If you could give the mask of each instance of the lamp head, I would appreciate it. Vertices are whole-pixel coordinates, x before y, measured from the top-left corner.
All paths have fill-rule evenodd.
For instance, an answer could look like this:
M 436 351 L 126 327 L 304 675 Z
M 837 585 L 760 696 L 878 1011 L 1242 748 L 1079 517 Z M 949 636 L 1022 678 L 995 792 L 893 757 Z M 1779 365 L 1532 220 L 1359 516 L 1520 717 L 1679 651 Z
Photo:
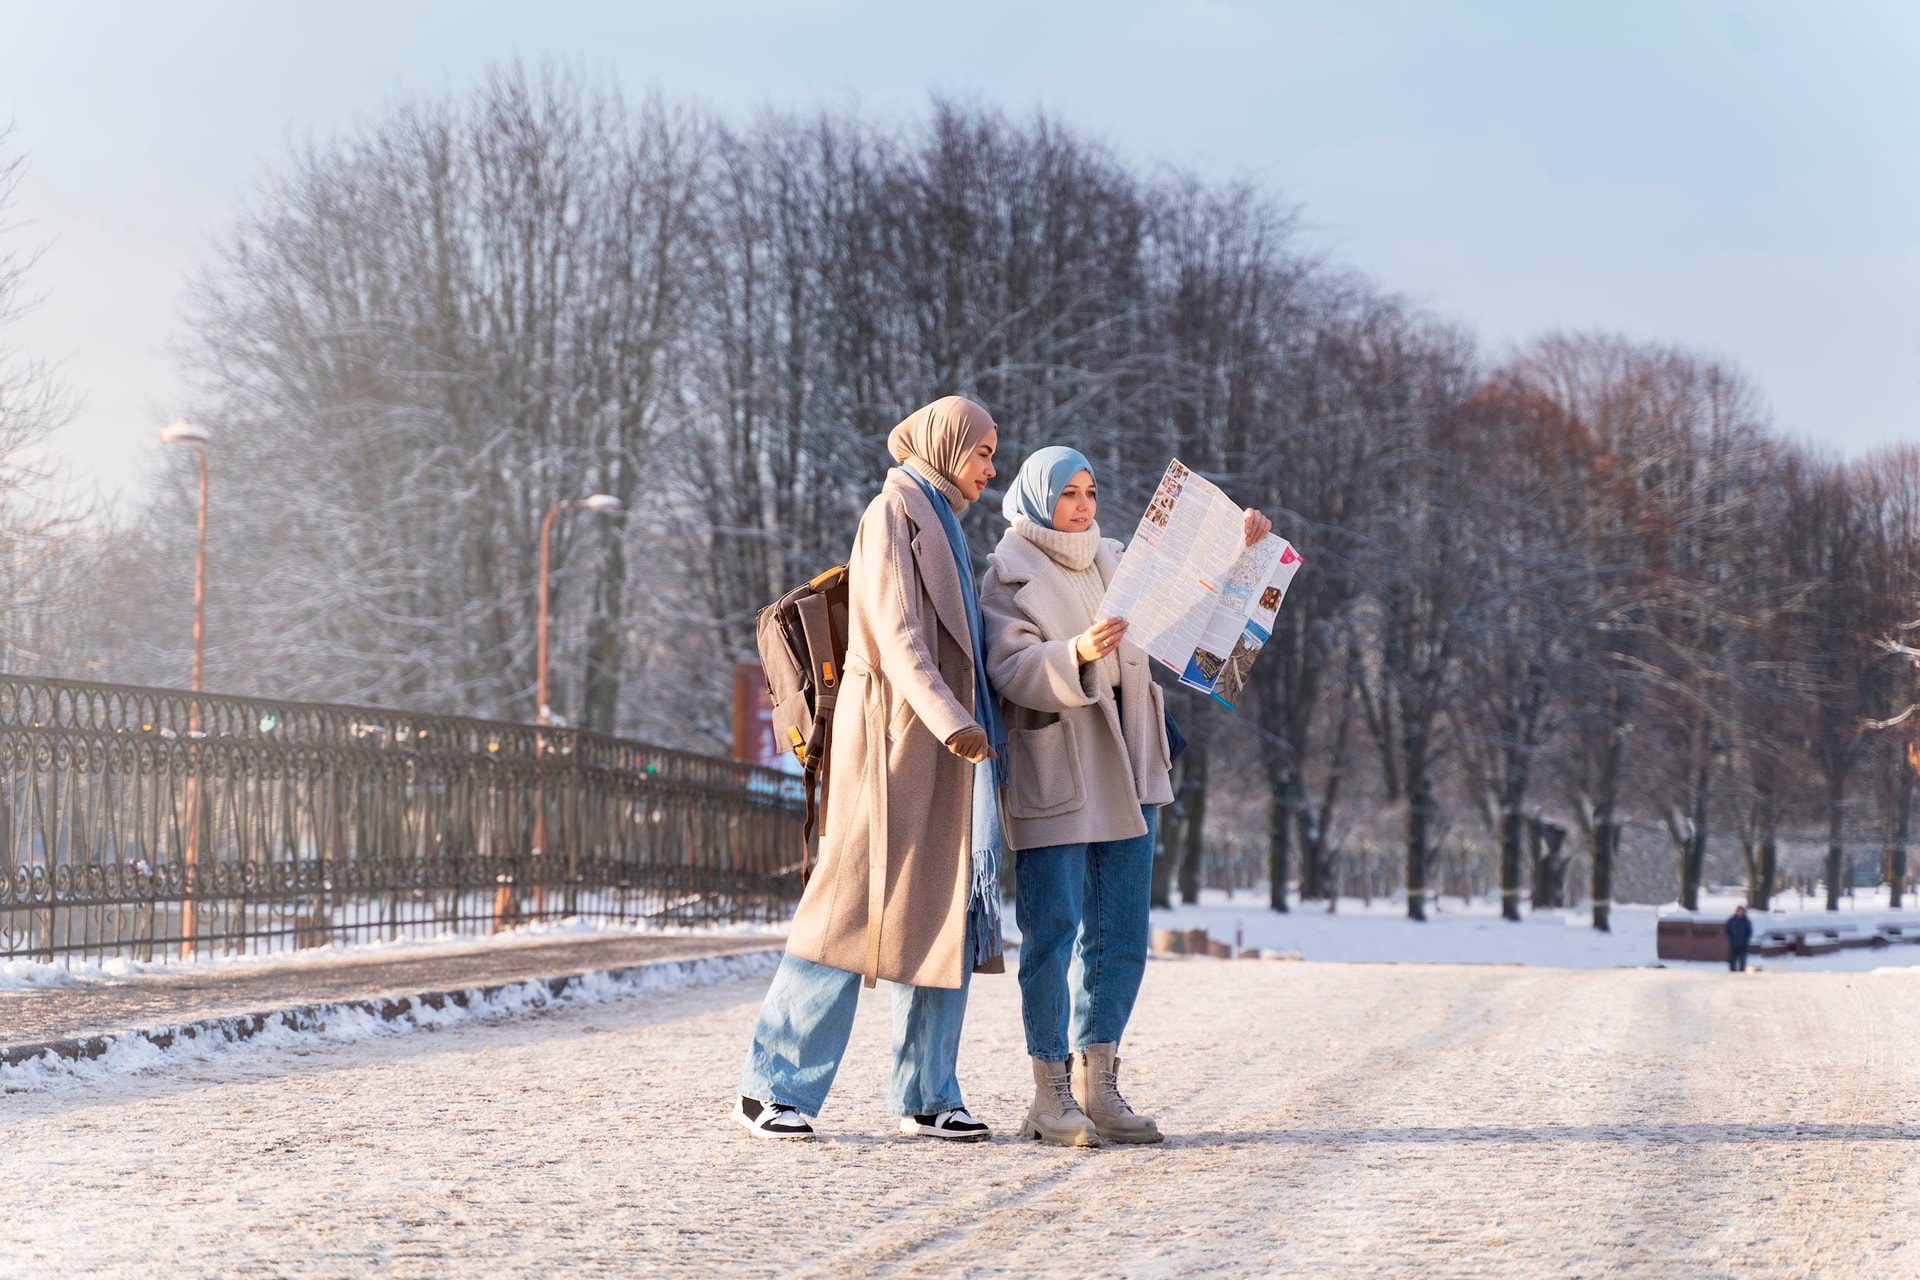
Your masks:
M 165 428 L 160 433 L 160 441 L 165 444 L 180 443 L 189 443 L 205 446 L 208 442 L 208 437 L 205 431 L 193 425 L 186 418 L 179 418 Z
M 584 509 L 597 513 L 609 514 L 622 511 L 622 503 L 618 498 L 601 492 L 580 501 L 578 505 Z

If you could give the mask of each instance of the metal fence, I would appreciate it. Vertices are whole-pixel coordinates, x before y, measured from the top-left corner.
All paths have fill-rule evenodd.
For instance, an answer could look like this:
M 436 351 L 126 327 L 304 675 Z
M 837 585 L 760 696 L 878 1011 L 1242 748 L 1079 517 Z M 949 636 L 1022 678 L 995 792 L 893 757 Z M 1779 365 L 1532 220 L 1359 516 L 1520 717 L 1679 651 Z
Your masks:
M 0 676 L 0 959 L 69 960 L 272 952 L 327 944 L 482 933 L 534 920 L 566 917 L 695 925 L 782 917 L 799 897 L 802 807 L 796 779 L 774 771 L 586 732 L 391 711 Z

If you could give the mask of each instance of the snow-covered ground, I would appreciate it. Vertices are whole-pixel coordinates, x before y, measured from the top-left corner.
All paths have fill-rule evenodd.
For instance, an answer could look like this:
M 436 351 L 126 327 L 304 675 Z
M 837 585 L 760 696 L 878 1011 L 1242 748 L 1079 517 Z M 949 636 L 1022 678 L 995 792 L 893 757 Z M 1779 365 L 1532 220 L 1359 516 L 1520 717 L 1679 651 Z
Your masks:
M 1718 964 L 1658 960 L 1655 943 L 1656 919 L 1677 912 L 1677 906 L 1616 905 L 1609 933 L 1594 931 L 1589 910 L 1524 912 L 1520 924 L 1501 920 L 1496 900 L 1443 899 L 1422 924 L 1407 919 L 1403 901 L 1342 899 L 1331 914 L 1323 902 L 1295 903 L 1287 915 L 1271 911 L 1264 892 L 1230 895 L 1206 890 L 1198 904 L 1153 912 L 1154 929 L 1206 928 L 1214 940 L 1294 954 L 1309 961 L 1350 962 L 1510 964 L 1579 969 L 1658 965 L 1700 969 L 1725 968 Z M 1865 972 L 1885 968 L 1920 966 L 1920 944 L 1843 951 L 1823 956 L 1754 958 L 1749 967 L 1773 971 Z M 1844 902 L 1838 919 L 1848 922 L 1891 919 L 1884 894 L 1863 892 Z M 1778 912 L 1754 915 L 1757 932 L 1774 919 L 1832 918 L 1819 911 L 1820 903 L 1788 894 L 1777 900 Z M 1702 895 L 1700 917 L 1724 920 L 1745 898 L 1736 895 Z M 1907 912 L 1905 919 L 1920 928 L 1920 912 Z
M 1622 1280 L 1914 1276 L 1919 1253 L 1920 1009 L 1905 978 L 1870 975 L 1194 961 L 1150 965 L 1125 1050 L 1122 1088 L 1169 1133 L 1162 1146 L 1065 1151 L 1012 1137 L 1032 1093 L 1014 979 L 981 977 L 972 989 L 959 1070 L 967 1099 L 997 1140 L 968 1148 L 898 1138 L 884 1108 L 891 1026 L 885 989 L 863 994 L 849 1052 L 812 1144 L 751 1140 L 726 1118 L 764 976 L 502 1021 L 218 1058 L 0 1099 L 0 1180 L 16 1206 L 0 1236 L 0 1276 L 482 1276 L 1337 1276 L 1616 1277 Z

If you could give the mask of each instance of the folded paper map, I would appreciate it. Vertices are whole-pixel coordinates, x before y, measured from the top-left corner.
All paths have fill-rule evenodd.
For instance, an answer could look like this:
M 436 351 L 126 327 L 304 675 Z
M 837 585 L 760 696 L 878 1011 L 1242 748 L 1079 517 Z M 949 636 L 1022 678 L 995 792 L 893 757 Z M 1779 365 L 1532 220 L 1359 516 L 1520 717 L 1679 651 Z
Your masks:
M 1129 544 L 1095 617 L 1127 619 L 1130 638 L 1177 675 L 1181 683 L 1206 693 L 1230 708 L 1236 703 L 1256 657 L 1269 638 L 1277 611 L 1302 560 L 1289 542 L 1271 533 L 1250 548 L 1244 544 L 1244 512 L 1216 486 L 1172 460 Z

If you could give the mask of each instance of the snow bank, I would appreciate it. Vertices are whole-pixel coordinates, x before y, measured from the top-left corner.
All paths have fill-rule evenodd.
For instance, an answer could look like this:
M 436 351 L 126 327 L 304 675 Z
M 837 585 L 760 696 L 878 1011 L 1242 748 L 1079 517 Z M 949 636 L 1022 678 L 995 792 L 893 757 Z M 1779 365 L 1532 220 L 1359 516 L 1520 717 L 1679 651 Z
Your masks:
M 59 987 L 84 983 L 118 981 L 147 974 L 174 973 L 210 967 L 297 967 L 359 959 L 427 958 L 445 952 L 524 946 L 570 938 L 594 936 L 783 936 L 785 930 L 762 923 L 701 926 L 667 926 L 569 918 L 550 922 L 537 922 L 489 936 L 447 932 L 429 939 L 332 943 L 326 946 L 262 954 L 209 955 L 185 960 L 136 961 L 117 957 L 101 961 L 75 959 L 51 963 L 15 959 L 0 963 L 0 989 Z
M 779 960 L 778 950 L 651 963 L 624 969 L 422 996 L 310 1005 L 266 1014 L 251 1014 L 58 1043 L 23 1061 L 0 1065 L 0 1093 L 35 1091 L 58 1085 L 103 1080 L 131 1073 L 171 1070 L 233 1053 L 270 1053 L 296 1047 L 304 1049 L 552 1010 L 603 1004 L 647 993 L 771 973 Z

